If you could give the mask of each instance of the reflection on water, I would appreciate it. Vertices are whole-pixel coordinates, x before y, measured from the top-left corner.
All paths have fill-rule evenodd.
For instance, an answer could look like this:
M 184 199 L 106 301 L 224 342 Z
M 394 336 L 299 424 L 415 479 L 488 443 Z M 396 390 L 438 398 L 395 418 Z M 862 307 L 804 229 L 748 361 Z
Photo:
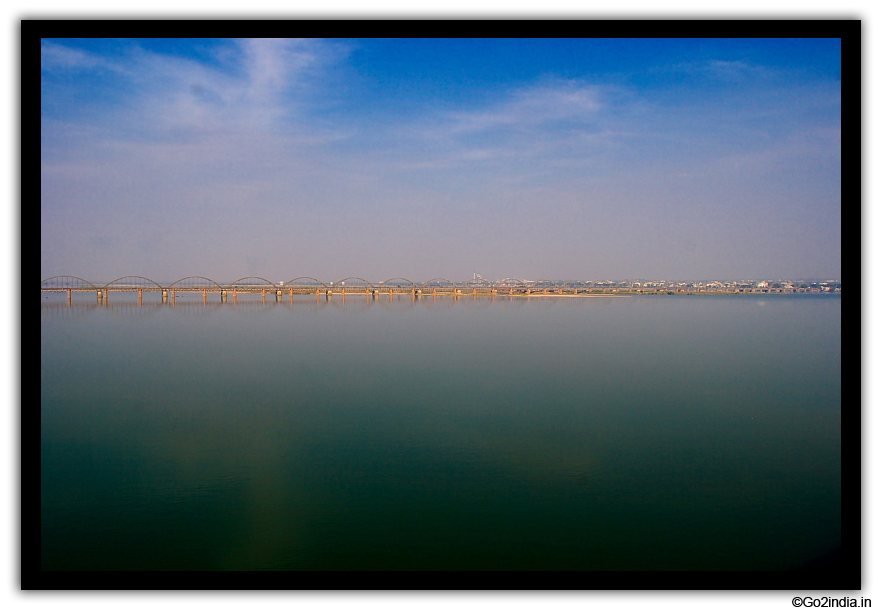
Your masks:
M 45 295 L 41 309 L 41 552 L 43 569 L 781 569 L 793 567 L 840 545 L 841 300 L 840 296 L 563 298 L 384 297 L 269 297 L 239 295 L 236 303 L 202 302 L 202 294 L 179 296 L 174 305 L 113 293 L 107 305 L 76 296 Z

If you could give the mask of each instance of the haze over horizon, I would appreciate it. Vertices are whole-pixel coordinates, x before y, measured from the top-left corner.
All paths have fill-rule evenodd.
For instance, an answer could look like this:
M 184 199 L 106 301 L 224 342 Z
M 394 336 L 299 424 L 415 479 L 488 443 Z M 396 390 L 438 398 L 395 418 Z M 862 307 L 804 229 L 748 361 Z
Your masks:
M 841 273 L 841 41 L 837 40 L 94 40 L 43 40 L 41 50 L 41 274 L 112 280 L 126 274 L 173 280 L 194 274 L 225 281 L 256 274 L 275 281 L 306 275 L 332 281 L 353 275 L 376 281 L 395 277 L 468 279 L 474 271 L 486 278 L 616 279 L 840 279 Z

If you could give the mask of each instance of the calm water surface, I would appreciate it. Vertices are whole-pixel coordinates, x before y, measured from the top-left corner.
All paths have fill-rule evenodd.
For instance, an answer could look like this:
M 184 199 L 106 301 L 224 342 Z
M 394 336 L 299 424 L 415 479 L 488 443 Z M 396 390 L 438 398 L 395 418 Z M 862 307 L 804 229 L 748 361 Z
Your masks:
M 240 297 L 237 305 L 178 297 L 175 307 L 112 292 L 108 307 L 95 305 L 95 296 L 42 295 L 41 320 L 41 556 L 43 569 L 437 569 L 764 570 L 792 568 L 841 545 L 841 297 L 828 295 L 758 296 L 418 300 L 306 297 L 262 304 L 260 297 Z

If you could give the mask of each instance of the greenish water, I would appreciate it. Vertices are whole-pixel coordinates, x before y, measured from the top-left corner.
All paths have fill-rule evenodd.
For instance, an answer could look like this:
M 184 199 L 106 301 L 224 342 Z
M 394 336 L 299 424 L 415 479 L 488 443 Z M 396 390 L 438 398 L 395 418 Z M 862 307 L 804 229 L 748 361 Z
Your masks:
M 794 568 L 841 545 L 841 297 L 831 295 L 431 300 L 304 297 L 262 304 L 259 297 L 240 297 L 237 305 L 178 297 L 174 307 L 114 293 L 106 308 L 90 296 L 43 295 L 41 311 L 41 563 L 43 569 L 445 569 L 770 570 Z

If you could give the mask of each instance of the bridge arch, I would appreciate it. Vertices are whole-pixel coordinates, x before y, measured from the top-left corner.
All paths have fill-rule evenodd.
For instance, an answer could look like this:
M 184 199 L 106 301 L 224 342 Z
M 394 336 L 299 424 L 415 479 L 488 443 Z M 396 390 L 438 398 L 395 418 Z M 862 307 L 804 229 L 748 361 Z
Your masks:
M 261 277 L 255 276 L 247 276 L 235 281 L 228 285 L 228 288 L 238 288 L 236 287 L 252 288 L 256 287 L 263 288 L 275 287 L 276 285 L 271 281 Z M 252 282 L 251 283 L 245 282 L 245 280 L 260 280 L 256 283 Z
M 519 278 L 506 278 L 496 283 L 495 288 L 499 291 L 513 295 L 515 293 L 520 294 L 527 291 L 529 287 L 527 281 Z
M 316 278 L 307 276 L 301 276 L 288 281 L 283 284 L 283 287 L 288 288 L 317 288 L 316 284 L 310 284 L 306 283 L 294 284 L 300 280 L 311 280 L 325 289 L 329 289 L 329 286 L 320 280 Z
M 41 290 L 73 290 L 90 289 L 98 291 L 99 287 L 86 280 L 73 276 L 55 276 L 41 280 Z
M 506 278 L 496 283 L 496 287 L 526 287 L 527 285 L 526 280 L 515 278 Z
M 344 288 L 346 287 L 345 282 L 352 280 L 356 280 L 362 282 L 363 284 L 362 286 L 357 283 L 350 283 L 350 286 L 358 288 L 372 289 L 376 289 L 376 286 L 367 280 L 366 279 L 354 276 L 352 276 L 343 279 L 337 282 L 333 282 L 330 286 L 336 287 L 341 286 Z
M 422 288 L 449 288 L 451 289 L 456 288 L 457 284 L 449 279 L 440 277 L 429 280 L 422 285 Z
M 378 289 L 388 285 L 397 287 L 401 287 L 403 285 L 399 282 L 395 283 L 397 279 L 407 283 L 410 286 L 416 288 L 420 287 L 420 285 L 406 278 L 400 277 L 396 277 L 387 280 L 378 285 Z
M 153 280 L 142 276 L 124 276 L 106 284 L 102 289 L 142 289 L 146 288 L 151 290 L 155 288 L 160 290 L 164 290 L 161 285 Z
M 202 280 L 219 289 L 224 289 L 221 285 L 212 279 L 201 276 L 189 276 L 176 281 L 167 287 L 170 289 L 175 289 L 177 285 L 179 289 L 190 288 L 197 288 L 201 289 L 211 287 L 201 284 L 197 286 L 195 281 L 188 286 L 182 285 L 178 286 L 180 284 L 188 280 Z
M 457 285 L 461 288 L 480 288 L 478 287 L 492 288 L 494 285 L 490 281 L 483 278 L 472 278 Z

